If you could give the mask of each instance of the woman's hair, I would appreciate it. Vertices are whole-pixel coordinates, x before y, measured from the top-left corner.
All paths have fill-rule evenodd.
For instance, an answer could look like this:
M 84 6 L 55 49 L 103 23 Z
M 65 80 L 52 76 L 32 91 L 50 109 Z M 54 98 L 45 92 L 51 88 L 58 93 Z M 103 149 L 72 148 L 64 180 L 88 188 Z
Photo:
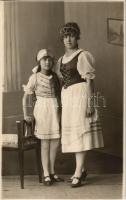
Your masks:
M 73 22 L 69 22 L 67 23 L 61 28 L 60 33 L 60 38 L 62 42 L 63 40 L 63 38 L 68 35 L 72 35 L 71 34 L 76 37 L 77 40 L 81 39 L 80 38 L 80 29 L 77 23 Z

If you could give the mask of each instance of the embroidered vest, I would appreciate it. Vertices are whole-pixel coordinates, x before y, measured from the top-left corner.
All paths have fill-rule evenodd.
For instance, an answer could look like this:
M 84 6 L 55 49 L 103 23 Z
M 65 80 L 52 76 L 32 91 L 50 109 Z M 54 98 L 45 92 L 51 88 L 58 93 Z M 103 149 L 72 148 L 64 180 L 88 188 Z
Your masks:
M 54 98 L 59 96 L 60 94 L 60 84 L 56 74 L 53 71 L 52 73 L 52 77 L 49 79 L 45 77 L 47 76 L 43 75 L 41 75 L 37 78 L 36 76 L 37 80 L 36 81 L 35 92 L 36 96 L 40 96 L 48 98 Z
M 78 71 L 77 68 L 78 57 L 79 55 L 82 51 L 78 53 L 72 60 L 65 64 L 62 63 L 62 58 L 61 60 L 60 71 L 63 77 L 63 87 L 66 88 L 71 85 L 74 84 L 76 84 L 82 82 L 86 82 L 86 80 L 81 78 L 81 76 Z

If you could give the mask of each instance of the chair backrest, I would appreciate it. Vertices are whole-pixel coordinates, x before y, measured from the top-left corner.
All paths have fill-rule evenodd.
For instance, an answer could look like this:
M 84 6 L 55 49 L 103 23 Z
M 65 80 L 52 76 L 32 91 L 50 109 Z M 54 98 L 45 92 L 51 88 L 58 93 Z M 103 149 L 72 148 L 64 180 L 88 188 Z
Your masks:
M 27 122 L 24 120 L 19 120 L 21 121 L 16 121 L 18 132 L 19 137 L 21 138 L 27 136 L 25 137 L 30 136 L 34 136 L 34 130 L 35 124 L 35 120 L 31 121 L 32 122 Z
M 23 142 L 25 142 L 34 138 L 35 138 L 34 133 L 35 122 L 34 120 L 31 122 L 27 122 L 24 120 L 20 120 L 22 121 L 16 121 L 18 133 L 18 144 L 19 146 L 23 144 Z
M 27 121 L 23 120 L 23 136 L 27 137 L 28 136 L 34 136 L 34 130 L 35 124 L 35 120 L 34 120 L 30 122 L 25 122 Z

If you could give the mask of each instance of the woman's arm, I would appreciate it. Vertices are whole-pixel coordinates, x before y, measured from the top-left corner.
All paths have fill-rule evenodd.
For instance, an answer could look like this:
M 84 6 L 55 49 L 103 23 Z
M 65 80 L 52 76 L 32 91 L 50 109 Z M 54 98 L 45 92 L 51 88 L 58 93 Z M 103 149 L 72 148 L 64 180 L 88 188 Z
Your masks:
M 87 91 L 89 97 L 93 95 L 94 91 L 94 83 L 93 79 L 86 79 L 87 87 L 88 88 Z
M 63 77 L 60 71 L 60 69 L 62 57 L 58 59 L 60 60 L 57 61 L 56 67 L 55 65 L 55 70 L 54 70 L 58 77 L 60 83 L 60 87 L 64 86 L 63 85 Z
M 87 108 L 87 116 L 90 117 L 94 112 L 94 108 L 93 101 L 91 101 L 95 98 L 93 98 L 94 92 L 94 83 L 93 79 L 89 79 L 85 80 L 87 81 L 87 92 L 88 100 L 87 105 L 88 103 Z
M 93 80 L 95 77 L 95 70 L 93 66 L 94 66 L 95 61 L 92 55 L 92 54 L 87 51 L 85 51 L 81 53 L 80 54 L 78 58 L 77 69 L 79 73 L 81 76 L 81 78 L 86 79 L 87 93 L 88 98 L 87 107 L 87 116 L 91 116 L 94 112 L 93 98 L 94 90 L 94 84 Z

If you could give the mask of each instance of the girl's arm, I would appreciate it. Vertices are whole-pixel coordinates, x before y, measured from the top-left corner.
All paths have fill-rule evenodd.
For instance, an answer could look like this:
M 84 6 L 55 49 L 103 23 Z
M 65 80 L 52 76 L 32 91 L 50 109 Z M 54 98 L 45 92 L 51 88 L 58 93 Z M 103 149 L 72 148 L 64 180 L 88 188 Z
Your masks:
M 31 99 L 33 98 L 31 98 L 33 95 L 35 90 L 36 80 L 36 74 L 32 74 L 30 77 L 28 82 L 27 85 L 23 85 L 24 91 L 24 95 L 22 100 L 23 110 L 24 115 L 24 119 L 29 122 L 30 120 L 31 122 L 32 118 L 29 114 L 29 110 L 32 106 L 33 108 L 33 103 Z
M 32 121 L 32 117 L 28 114 L 28 110 L 29 106 L 32 106 L 30 105 L 29 104 L 30 101 L 28 101 L 29 99 L 29 94 L 25 93 L 24 94 L 22 101 L 23 109 L 24 119 L 28 122 Z

